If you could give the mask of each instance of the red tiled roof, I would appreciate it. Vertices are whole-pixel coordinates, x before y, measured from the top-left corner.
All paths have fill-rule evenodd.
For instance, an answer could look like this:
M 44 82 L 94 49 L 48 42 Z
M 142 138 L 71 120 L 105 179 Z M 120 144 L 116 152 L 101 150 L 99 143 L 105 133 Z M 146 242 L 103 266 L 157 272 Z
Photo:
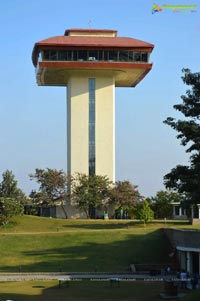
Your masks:
M 92 48 L 104 48 L 111 49 L 115 48 L 124 49 L 136 49 L 137 51 L 144 50 L 151 52 L 154 46 L 154 45 L 143 41 L 131 38 L 125 37 L 120 37 L 114 36 L 116 37 L 104 36 L 92 36 L 94 35 L 84 36 L 86 35 L 75 36 L 63 35 L 65 36 L 57 36 L 53 37 L 40 41 L 36 43 L 33 49 L 32 56 L 33 63 L 36 67 L 39 52 L 43 47 L 48 48 L 56 48 L 63 47 L 61 48 L 70 47 L 79 47 L 79 49 L 83 47 L 87 49 L 87 47 L 91 49 Z M 112 32 L 117 34 L 117 31 L 111 30 L 87 29 L 70 29 L 66 31 L 65 30 L 65 34 L 72 32 L 89 32 L 87 33 L 100 32 L 104 33 L 108 32 Z
M 55 36 L 57 37 L 53 37 L 37 42 L 34 47 L 50 46 L 61 47 L 73 46 L 71 47 L 106 47 L 137 48 L 149 48 L 153 49 L 154 45 L 143 41 L 131 38 L 123 37 L 104 37 L 84 36 Z

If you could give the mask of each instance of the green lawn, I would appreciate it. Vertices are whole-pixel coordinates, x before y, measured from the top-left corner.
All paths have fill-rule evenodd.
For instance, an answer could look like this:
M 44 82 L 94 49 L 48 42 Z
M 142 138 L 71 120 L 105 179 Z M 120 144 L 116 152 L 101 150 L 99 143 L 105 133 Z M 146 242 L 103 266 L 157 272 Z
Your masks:
M 94 282 L 90 281 L 74 282 L 70 283 L 69 287 L 63 286 L 60 289 L 58 286 L 58 282 L 54 281 L 48 282 L 31 282 L 27 281 L 19 284 L 18 282 L 6 283 L 0 283 L 0 300 L 6 300 L 6 299 L 18 301 L 35 301 L 36 299 L 39 301 L 67 301 L 65 300 L 72 301 L 94 301 L 92 300 L 99 301 L 105 300 L 113 301 L 111 300 L 142 301 L 152 301 L 159 300 L 159 294 L 162 290 L 162 283 L 138 282 L 124 282 L 120 284 L 120 287 L 111 287 L 109 282 Z
M 67 220 L 44 218 L 29 216 L 24 216 L 13 219 L 11 224 L 0 228 L 0 272 L 13 272 L 20 271 L 24 272 L 55 271 L 124 271 L 128 270 L 131 263 L 167 263 L 169 259 L 169 255 L 168 243 L 163 233 L 162 228 L 166 227 L 187 228 L 192 228 L 187 222 L 181 221 L 168 221 L 166 225 L 161 221 L 155 221 L 146 227 L 141 223 L 137 221 L 127 220 Z M 9 299 L 17 301 L 40 301 L 62 301 L 66 300 L 81 301 L 99 300 L 153 301 L 160 300 L 159 295 L 163 290 L 163 283 L 146 281 L 121 282 L 120 287 L 111 287 L 109 282 L 78 281 L 71 282 L 69 287 L 64 286 L 59 289 L 57 281 L 27 281 L 23 282 L 4 282 L 0 283 L 0 300 L 4 300 Z M 200 292 L 196 291 L 191 293 L 186 297 L 181 300 L 185 301 L 195 301 L 200 299 Z M 200 228 L 195 227 L 198 231 Z
M 96 230 L 116 230 L 129 228 L 132 229 L 140 229 L 142 232 L 146 229 L 156 229 L 166 227 L 191 228 L 193 228 L 187 221 L 167 220 L 166 224 L 161 220 L 157 220 L 152 222 L 145 228 L 143 227 L 143 223 L 135 220 L 109 220 L 105 221 L 100 219 L 94 220 L 82 220 L 62 219 L 58 219 L 41 217 L 25 215 L 21 217 L 16 217 L 12 219 L 11 223 L 5 226 L 0 227 L 0 234 L 7 233 L 33 233 L 50 232 L 77 231 Z M 197 225 L 195 228 L 200 229 Z
M 160 293 L 164 291 L 163 282 L 140 281 L 126 282 L 121 282 L 120 287 L 114 286 L 111 287 L 109 281 L 96 282 L 90 281 L 76 281 L 70 283 L 69 287 L 62 285 L 60 289 L 58 286 L 58 281 L 26 281 L 24 282 L 14 282 L 7 282 L 9 283 L 0 282 L 0 300 L 6 300 L 6 299 L 18 301 L 36 301 L 34 300 L 43 301 L 93 301 L 118 301 L 116 300 L 125 301 L 153 301 L 160 300 Z M 187 291 L 187 296 L 181 299 L 183 301 L 195 301 L 200 299 L 200 290 L 197 291 Z
M 112 220 L 108 221 L 98 220 L 64 220 L 34 217 L 32 216 L 24 216 L 13 220 L 11 226 L 2 227 L 0 231 L 0 272 L 10 271 L 11 272 L 22 271 L 26 272 L 47 271 L 113 271 L 127 271 L 132 263 L 169 263 L 167 242 L 162 230 L 163 223 L 154 223 L 145 227 L 141 223 L 134 221 L 122 221 Z

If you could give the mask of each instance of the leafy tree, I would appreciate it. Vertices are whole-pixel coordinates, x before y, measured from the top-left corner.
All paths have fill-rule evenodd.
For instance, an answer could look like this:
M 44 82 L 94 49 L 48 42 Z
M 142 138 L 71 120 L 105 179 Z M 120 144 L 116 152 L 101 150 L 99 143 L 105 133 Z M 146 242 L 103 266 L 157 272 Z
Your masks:
M 180 202 L 184 201 L 184 196 L 181 194 L 176 192 L 170 191 L 160 191 L 155 195 L 157 196 L 149 198 L 152 210 L 153 210 L 156 218 L 170 218 L 172 217 L 173 209 L 171 203 L 173 202 L 182 203 Z
M 190 157 L 190 165 L 178 165 L 174 168 L 169 173 L 164 176 L 164 183 L 166 187 L 174 189 L 180 193 L 185 193 L 188 199 L 191 204 L 195 204 L 199 202 L 200 190 L 200 73 L 193 73 L 188 69 L 183 69 L 184 75 L 182 78 L 183 82 L 191 88 L 186 91 L 186 95 L 181 96 L 182 100 L 181 104 L 174 105 L 174 108 L 180 112 L 185 116 L 185 120 L 175 120 L 174 118 L 168 117 L 164 122 L 178 132 L 177 138 L 180 139 L 183 146 L 187 146 L 186 152 L 191 154 Z
M 47 168 L 46 170 L 44 169 L 37 169 L 35 170 L 35 174 L 31 174 L 30 177 L 31 180 L 36 180 L 36 181 L 39 185 L 39 191 L 32 191 L 30 195 L 30 197 L 35 205 L 45 207 L 53 206 L 59 203 L 59 204 L 62 208 L 64 212 L 66 217 L 67 217 L 67 213 L 65 209 L 65 203 L 67 199 L 69 196 L 69 189 L 70 177 L 69 177 L 61 170 L 59 170 Z
M 73 200 L 76 205 L 77 208 L 81 210 L 85 213 L 87 217 L 93 217 L 90 211 L 92 211 L 89 209 L 95 208 L 93 209 L 100 208 L 104 208 L 106 209 L 108 205 L 108 201 L 111 181 L 109 181 L 108 177 L 104 176 L 97 175 L 93 175 L 77 174 L 75 177 L 74 181 L 74 185 L 72 189 L 72 196 Z
M 4 197 L 0 197 L 0 224 L 3 225 L 7 224 L 10 220 L 11 217 L 18 215 L 22 215 L 23 213 L 23 205 L 17 200 L 13 198 Z
M 6 170 L 2 175 L 3 179 L 1 183 L 0 184 L 0 197 L 8 198 L 12 198 L 22 203 L 25 203 L 27 198 L 23 191 L 19 188 L 17 186 L 18 184 L 16 179 L 12 172 L 13 171 Z
M 152 209 L 151 210 L 150 205 L 148 201 L 146 200 L 145 200 L 141 202 L 137 211 L 138 218 L 142 221 L 143 221 L 144 225 L 145 225 L 149 222 L 154 218 L 154 213 Z
M 141 197 L 137 189 L 137 186 L 133 185 L 128 181 L 118 181 L 114 184 L 116 185 L 111 189 L 110 196 L 110 200 L 112 204 L 114 204 L 117 209 L 119 208 L 128 209 L 135 206 L 136 202 L 140 200 Z

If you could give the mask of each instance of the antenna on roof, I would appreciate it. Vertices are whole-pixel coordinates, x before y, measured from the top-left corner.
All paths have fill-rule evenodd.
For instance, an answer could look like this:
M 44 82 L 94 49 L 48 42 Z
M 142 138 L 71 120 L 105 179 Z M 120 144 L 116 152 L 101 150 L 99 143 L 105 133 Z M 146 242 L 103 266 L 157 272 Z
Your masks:
M 90 18 L 88 22 L 88 27 L 91 28 L 92 26 L 92 20 Z

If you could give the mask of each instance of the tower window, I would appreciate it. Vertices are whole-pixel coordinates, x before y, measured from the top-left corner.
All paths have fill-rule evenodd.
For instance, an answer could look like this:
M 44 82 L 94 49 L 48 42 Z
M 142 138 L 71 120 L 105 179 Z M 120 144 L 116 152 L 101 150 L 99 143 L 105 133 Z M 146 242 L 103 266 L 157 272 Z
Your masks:
M 88 81 L 89 87 L 89 175 L 94 175 L 95 173 L 95 131 L 95 78 L 89 78 L 89 83 Z

